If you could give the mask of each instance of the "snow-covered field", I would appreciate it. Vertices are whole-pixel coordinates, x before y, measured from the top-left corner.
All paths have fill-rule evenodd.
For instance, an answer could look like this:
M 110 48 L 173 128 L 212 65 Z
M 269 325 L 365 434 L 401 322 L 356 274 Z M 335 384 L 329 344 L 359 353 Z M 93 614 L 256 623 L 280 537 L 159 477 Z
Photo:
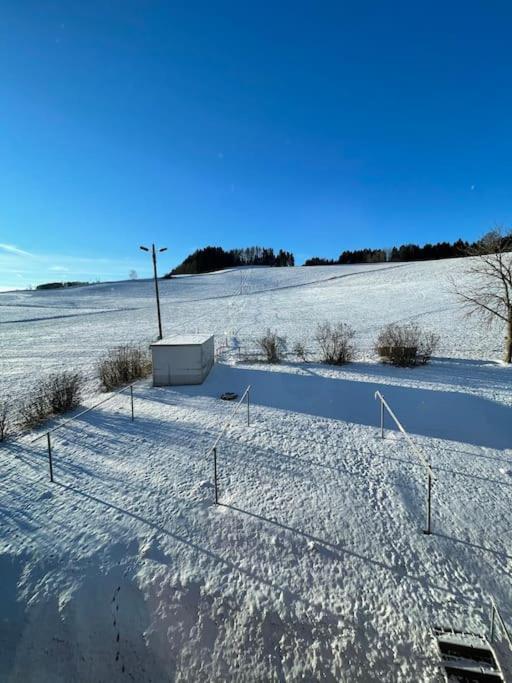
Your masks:
M 317 323 L 326 320 L 344 320 L 356 329 L 362 354 L 369 355 L 377 330 L 386 322 L 415 320 L 439 332 L 443 338 L 439 354 L 456 357 L 492 359 L 501 357 L 502 332 L 466 320 L 450 289 L 450 276 L 460 280 L 463 263 L 460 259 L 425 263 L 287 268 L 245 268 L 207 275 L 176 278 L 160 282 L 164 333 L 206 331 L 224 337 L 253 337 L 270 326 L 287 336 L 290 342 L 303 336 L 312 337 Z M 65 367 L 77 367 L 91 373 L 95 360 L 107 349 L 121 343 L 154 340 L 157 331 L 153 283 L 148 280 L 99 284 L 80 288 L 64 290 L 0 293 L 0 391 L 19 396 L 32 384 L 36 375 Z
M 442 624 L 482 631 L 488 623 L 488 594 L 494 596 L 512 626 L 512 373 L 494 360 L 501 356 L 501 331 L 466 320 L 449 290 L 449 275 L 461 279 L 461 260 L 432 263 L 289 269 L 252 268 L 162 282 L 163 319 L 166 332 L 211 332 L 243 343 L 269 326 L 293 340 L 311 336 L 318 321 L 343 320 L 356 327 L 361 360 L 340 369 L 291 361 L 275 367 L 237 362 L 237 353 L 228 353 L 202 386 L 154 389 L 145 381 L 135 391 L 135 422 L 130 422 L 128 399 L 123 394 L 53 434 L 55 485 L 48 482 L 45 442 L 23 437 L 0 447 L 0 681 L 280 681 L 442 681 L 432 626 Z M 104 284 L 64 291 L 0 294 L 0 390 L 19 397 L 40 373 L 77 366 L 90 374 L 97 355 L 117 343 L 152 339 L 156 325 L 151 281 Z M 429 367 L 397 369 L 375 363 L 371 344 L 382 323 L 414 319 L 442 335 L 442 349 Z M 381 440 L 375 391 L 380 390 L 434 466 L 432 536 L 421 533 L 425 523 L 425 473 L 401 434 L 390 429 Z M 220 506 L 214 505 L 212 456 L 206 453 L 234 406 L 217 400 L 222 391 L 242 391 L 251 384 L 251 426 L 241 410 L 219 445 Z

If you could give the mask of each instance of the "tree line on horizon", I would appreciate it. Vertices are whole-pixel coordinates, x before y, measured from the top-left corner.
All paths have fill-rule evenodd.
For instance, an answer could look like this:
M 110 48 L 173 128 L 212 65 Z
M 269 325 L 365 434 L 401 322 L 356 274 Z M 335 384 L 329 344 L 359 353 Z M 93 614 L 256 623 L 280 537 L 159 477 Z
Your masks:
M 57 289 L 63 288 L 78 287 L 92 284 L 91 282 L 85 281 L 63 281 L 59 282 L 49 282 L 40 284 L 35 287 L 36 290 L 40 290 Z
M 386 262 L 423 261 L 462 257 L 466 255 L 470 249 L 475 247 L 477 243 L 470 243 L 461 239 L 452 243 L 448 242 L 428 243 L 422 246 L 412 243 L 405 244 L 389 249 L 372 249 L 346 250 L 341 253 L 338 259 L 327 259 L 319 257 L 314 257 L 305 261 L 304 266 L 337 265 Z
M 428 243 L 421 246 L 412 242 L 391 248 L 348 250 L 343 251 L 337 259 L 328 259 L 320 257 L 312 257 L 304 262 L 303 266 L 345 265 L 371 263 L 424 261 L 464 257 L 480 247 L 481 241 L 471 242 L 459 239 L 452 243 L 445 241 L 432 244 Z M 239 249 L 225 250 L 221 247 L 207 246 L 192 253 L 179 265 L 163 277 L 167 278 L 180 274 L 197 274 L 241 266 L 267 266 L 278 267 L 295 266 L 294 254 L 282 249 L 276 254 L 272 248 L 255 246 Z
M 208 246 L 192 253 L 179 265 L 164 277 L 169 278 L 173 275 L 188 274 L 196 274 L 215 271 L 238 266 L 262 266 L 285 267 L 295 265 L 294 255 L 290 252 L 280 249 L 276 255 L 273 249 L 257 246 L 230 250 L 226 251 L 221 247 Z

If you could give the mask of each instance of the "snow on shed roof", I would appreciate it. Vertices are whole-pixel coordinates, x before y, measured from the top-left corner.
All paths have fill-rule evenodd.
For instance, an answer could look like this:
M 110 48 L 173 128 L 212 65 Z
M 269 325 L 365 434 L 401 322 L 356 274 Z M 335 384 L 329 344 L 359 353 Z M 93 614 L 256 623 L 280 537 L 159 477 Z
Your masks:
M 203 344 L 214 336 L 210 334 L 175 334 L 177 335 L 172 335 L 156 342 L 152 343 L 151 346 L 174 346 L 195 345 L 199 345 Z

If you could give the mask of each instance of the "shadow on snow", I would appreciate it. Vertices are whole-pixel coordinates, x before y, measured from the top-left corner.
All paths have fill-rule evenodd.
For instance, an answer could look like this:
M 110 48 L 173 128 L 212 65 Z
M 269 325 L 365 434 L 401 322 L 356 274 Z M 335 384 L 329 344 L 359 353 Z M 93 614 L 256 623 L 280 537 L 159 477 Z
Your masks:
M 400 386 L 346 378 L 346 371 L 339 377 L 327 377 L 316 373 L 315 366 L 301 365 L 299 371 L 289 372 L 285 365 L 282 371 L 217 364 L 202 386 L 172 387 L 173 392 L 190 396 L 203 395 L 217 397 L 223 391 L 234 391 L 241 394 L 247 385 L 251 385 L 251 401 L 262 406 L 363 425 L 377 427 L 379 423 L 379 407 L 373 396 L 379 389 L 409 433 L 461 442 L 496 449 L 508 449 L 512 447 L 512 410 L 504 405 L 486 398 L 463 392 Z M 386 429 L 395 429 L 394 424 L 388 416 L 385 422 Z M 144 397 L 155 400 L 164 399 L 151 392 Z

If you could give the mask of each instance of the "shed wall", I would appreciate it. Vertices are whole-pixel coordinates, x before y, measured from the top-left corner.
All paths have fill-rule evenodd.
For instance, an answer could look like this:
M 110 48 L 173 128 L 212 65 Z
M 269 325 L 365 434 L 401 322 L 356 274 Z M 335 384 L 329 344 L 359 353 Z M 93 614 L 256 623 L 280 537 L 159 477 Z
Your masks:
M 161 386 L 185 384 L 198 384 L 202 383 L 210 371 L 214 361 L 214 341 L 212 337 L 202 344 L 192 345 L 157 345 L 152 347 L 153 369 L 153 386 Z

